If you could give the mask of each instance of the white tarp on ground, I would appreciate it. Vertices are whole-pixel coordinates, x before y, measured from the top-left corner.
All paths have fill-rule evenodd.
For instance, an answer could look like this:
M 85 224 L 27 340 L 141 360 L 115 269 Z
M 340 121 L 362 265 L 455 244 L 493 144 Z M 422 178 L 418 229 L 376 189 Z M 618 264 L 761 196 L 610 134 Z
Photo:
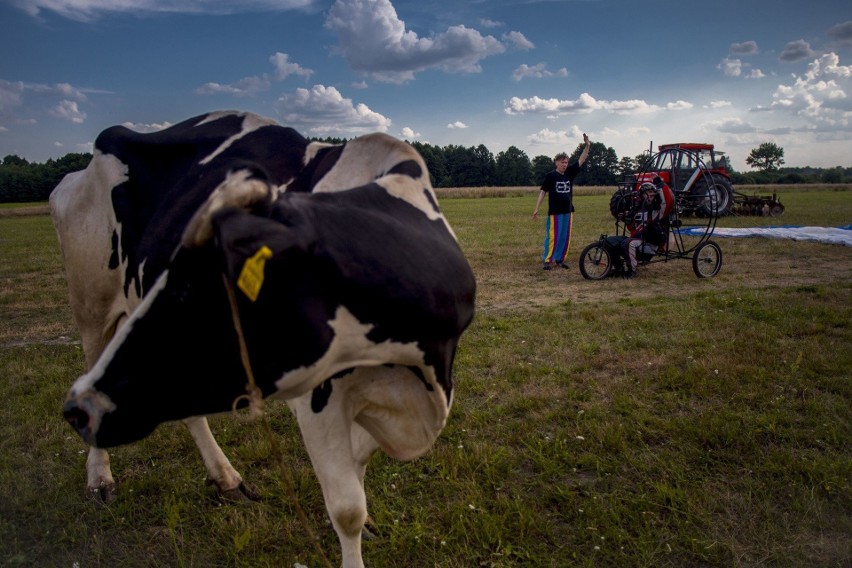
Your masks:
M 825 243 L 852 246 L 852 224 L 842 227 L 792 226 L 759 227 L 751 228 L 724 228 L 716 227 L 713 233 L 713 237 L 757 237 L 786 238 L 797 240 L 815 241 Z M 703 232 L 703 228 L 697 232 Z

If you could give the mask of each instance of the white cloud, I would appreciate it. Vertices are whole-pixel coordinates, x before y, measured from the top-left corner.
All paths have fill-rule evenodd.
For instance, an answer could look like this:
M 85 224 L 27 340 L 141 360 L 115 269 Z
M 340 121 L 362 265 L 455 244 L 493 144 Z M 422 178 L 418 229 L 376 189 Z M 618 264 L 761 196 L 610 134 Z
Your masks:
M 452 129 L 464 129 L 468 128 L 468 124 L 467 126 L 464 122 L 458 121 L 456 121 L 447 125 L 447 128 Z
M 246 77 L 232 84 L 222 84 L 214 82 L 209 82 L 196 89 L 196 94 L 203 95 L 225 94 L 240 97 L 249 97 L 254 96 L 258 93 L 269 89 L 271 85 L 270 81 L 265 77 L 251 76 L 253 77 Z
M 590 113 L 597 110 L 601 110 L 618 114 L 630 114 L 651 112 L 661 110 L 659 106 L 651 105 L 641 100 L 612 101 L 598 100 L 587 93 L 582 93 L 576 100 L 544 99 L 536 96 L 529 98 L 512 97 L 504 109 L 505 113 L 510 115 L 531 113 L 536 114 L 551 114 L 555 116 L 578 113 Z
M 268 59 L 275 69 L 274 76 L 276 80 L 281 81 L 292 75 L 297 75 L 303 77 L 307 80 L 313 75 L 314 71 L 310 69 L 304 68 L 298 64 L 289 61 L 289 56 L 285 53 L 277 52 Z
M 731 101 L 723 100 L 718 100 L 716 101 L 711 101 L 709 105 L 709 108 L 713 108 L 714 109 L 728 107 L 732 106 L 732 102 Z
M 679 111 L 680 110 L 687 110 L 693 108 L 694 104 L 682 100 L 678 100 L 678 101 L 667 103 L 666 108 L 669 110 Z
M 725 75 L 730 76 L 736 77 L 741 75 L 742 71 L 742 61 L 739 59 L 735 59 L 725 58 L 717 65 L 717 69 L 722 70 Z
M 57 93 L 64 97 L 76 100 L 77 101 L 86 101 L 87 99 L 86 95 L 80 90 L 67 83 L 60 83 L 54 86 Z
M 725 58 L 715 67 L 720 70 L 726 75 L 732 77 L 738 77 L 743 76 L 746 68 L 751 65 L 744 63 L 739 58 Z M 759 69 L 751 69 L 743 77 L 747 79 L 755 79 L 762 78 L 766 75 Z
M 568 77 L 568 70 L 564 67 L 556 71 L 548 71 L 545 63 L 539 63 L 532 66 L 525 64 L 520 65 L 512 74 L 512 80 L 519 81 L 525 78 L 534 78 L 563 77 Z
M 51 115 L 78 124 L 84 122 L 87 115 L 78 109 L 77 101 L 63 100 L 50 111 Z
M 809 73 L 813 71 L 814 74 L 818 73 L 820 64 L 821 63 L 822 67 L 826 74 L 833 75 L 843 78 L 848 78 L 852 77 L 852 66 L 843 66 L 839 64 L 839 57 L 834 53 L 828 53 L 812 63 L 809 68 Z
M 483 18 L 479 20 L 479 24 L 483 27 L 488 28 L 500 27 L 504 25 L 503 22 L 495 21 L 487 18 Z
M 479 61 L 486 57 L 504 52 L 506 48 L 493 36 L 483 36 L 477 31 L 461 25 L 448 28 L 445 32 L 429 37 L 420 37 L 414 32 L 405 30 L 405 23 L 398 18 L 396 11 L 389 0 L 377 0 L 370 2 L 359 0 L 336 0 L 329 12 L 325 26 L 338 34 L 339 43 L 338 50 L 354 70 L 370 74 L 376 79 L 385 82 L 402 83 L 413 79 L 416 72 L 434 68 L 450 72 L 481 72 Z
M 515 31 L 511 31 L 503 36 L 504 41 L 505 41 L 512 45 L 517 49 L 524 50 L 529 50 L 535 48 L 535 45 L 524 36 L 521 32 Z
M 422 135 L 409 127 L 404 127 L 401 131 L 401 135 L 404 139 L 411 140 L 418 138 Z
M 545 128 L 531 135 L 527 136 L 527 142 L 533 146 L 543 146 L 568 147 L 572 148 L 583 141 L 583 135 L 585 131 L 575 124 L 568 131 L 564 130 L 553 130 Z M 607 127 L 597 134 L 587 133 L 591 139 L 610 139 L 620 135 L 615 131 Z
M 545 128 L 531 135 L 527 136 L 527 141 L 532 145 L 568 145 L 571 139 L 569 137 L 567 131 L 561 130 L 555 131 Z
M 302 67 L 298 64 L 290 61 L 287 53 L 277 52 L 268 58 L 274 69 L 272 76 L 265 73 L 259 76 L 249 76 L 230 84 L 222 84 L 215 82 L 208 82 L 195 90 L 196 94 L 205 95 L 225 94 L 237 97 L 251 97 L 270 89 L 273 81 L 282 81 L 294 74 L 308 79 L 315 71 Z
M 224 15 L 245 12 L 270 11 L 282 11 L 294 9 L 309 9 L 321 6 L 322 2 L 315 0 L 243 0 L 239 2 L 208 2 L 204 0 L 11 0 L 12 5 L 37 18 L 44 11 L 50 11 L 67 18 L 79 21 L 91 21 L 105 14 L 112 13 L 144 14 L 163 13 L 211 14 Z
M 276 103 L 276 108 L 284 124 L 298 129 L 302 129 L 316 135 L 351 135 L 375 131 L 386 132 L 391 125 L 392 121 L 361 103 L 355 105 L 351 99 L 344 98 L 336 88 L 317 84 L 310 89 L 300 88 L 293 92 L 281 96 Z
M 122 126 L 141 133 L 148 133 L 160 131 L 173 126 L 173 124 L 167 121 L 162 123 L 138 123 L 126 122 L 122 123 Z
M 0 79 L 0 113 L 10 110 L 11 108 L 21 106 L 23 99 L 24 84 L 20 81 L 16 82 L 11 82 Z
M 852 102 L 847 94 L 852 85 L 852 67 L 840 65 L 838 56 L 833 53 L 828 53 L 810 63 L 805 74 L 796 78 L 792 84 L 778 86 L 774 94 L 771 108 L 796 114 L 829 127 L 850 126 L 852 115 Z
M 79 88 L 67 83 L 48 84 L 36 83 L 25 83 L 20 81 L 12 82 L 0 79 L 0 113 L 9 111 L 13 108 L 25 105 L 26 99 L 33 95 L 48 100 L 52 99 L 57 100 L 57 107 L 68 107 L 64 103 L 71 101 L 78 103 L 86 102 L 88 98 L 86 93 L 105 93 L 105 91 L 88 90 Z M 66 117 L 65 111 L 54 109 L 57 114 Z M 77 108 L 76 113 L 81 113 Z

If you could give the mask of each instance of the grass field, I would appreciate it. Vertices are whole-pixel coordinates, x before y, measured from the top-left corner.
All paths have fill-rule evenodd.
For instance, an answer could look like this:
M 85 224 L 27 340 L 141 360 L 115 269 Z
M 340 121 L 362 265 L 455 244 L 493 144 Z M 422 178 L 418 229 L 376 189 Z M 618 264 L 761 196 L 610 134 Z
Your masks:
M 478 279 L 477 318 L 462 340 L 455 370 L 456 402 L 445 431 L 429 455 L 405 464 L 376 454 L 367 473 L 368 506 L 379 536 L 364 543 L 365 562 L 374 567 L 571 566 L 666 567 L 849 567 L 852 558 L 852 247 L 768 239 L 717 239 L 725 257 L 720 275 L 712 279 L 696 279 L 687 260 L 643 266 L 636 280 L 584 281 L 575 267 L 580 249 L 613 227 L 607 209 L 610 191 L 578 195 L 569 271 L 543 272 L 538 261 L 544 225 L 531 219 L 536 192 L 520 191 L 503 198 L 443 197 L 441 202 Z M 65 392 L 84 367 L 70 313 L 55 235 L 47 215 L 0 217 L 0 522 L 0 566 L 54 567 L 282 567 L 323 565 L 293 507 L 260 425 L 229 415 L 213 417 L 210 425 L 227 455 L 263 499 L 249 504 L 223 504 L 205 484 L 203 465 L 184 426 L 166 423 L 145 440 L 110 452 L 120 495 L 109 507 L 84 499 L 86 447 L 60 416 Z M 282 403 L 266 405 L 273 428 L 280 433 L 294 486 L 331 565 L 339 564 L 338 543 L 292 417 Z M 852 191 L 789 188 L 779 193 L 787 209 L 782 218 L 723 218 L 720 227 L 783 224 L 835 226 L 852 224 Z

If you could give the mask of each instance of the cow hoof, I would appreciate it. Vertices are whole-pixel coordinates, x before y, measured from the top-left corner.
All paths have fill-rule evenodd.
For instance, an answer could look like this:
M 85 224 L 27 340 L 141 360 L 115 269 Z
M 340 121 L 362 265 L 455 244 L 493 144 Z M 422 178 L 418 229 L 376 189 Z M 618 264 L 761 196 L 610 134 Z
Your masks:
M 117 495 L 115 482 L 111 483 L 103 483 L 98 486 L 93 488 L 91 487 L 87 488 L 86 496 L 91 500 L 104 505 L 108 505 L 114 501 Z
M 229 503 L 244 503 L 258 501 L 260 500 L 260 494 L 254 489 L 242 482 L 238 487 L 227 490 L 219 490 L 219 493 L 221 500 Z
M 368 516 L 363 527 L 361 532 L 363 540 L 373 540 L 379 538 L 379 532 L 372 518 Z

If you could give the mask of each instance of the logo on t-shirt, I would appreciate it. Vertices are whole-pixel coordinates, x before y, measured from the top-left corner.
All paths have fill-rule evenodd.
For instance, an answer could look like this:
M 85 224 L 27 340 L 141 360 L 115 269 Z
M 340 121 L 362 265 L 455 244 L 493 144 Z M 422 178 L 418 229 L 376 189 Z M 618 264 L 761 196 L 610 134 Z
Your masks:
M 571 181 L 557 181 L 555 185 L 555 189 L 556 193 L 571 193 Z

